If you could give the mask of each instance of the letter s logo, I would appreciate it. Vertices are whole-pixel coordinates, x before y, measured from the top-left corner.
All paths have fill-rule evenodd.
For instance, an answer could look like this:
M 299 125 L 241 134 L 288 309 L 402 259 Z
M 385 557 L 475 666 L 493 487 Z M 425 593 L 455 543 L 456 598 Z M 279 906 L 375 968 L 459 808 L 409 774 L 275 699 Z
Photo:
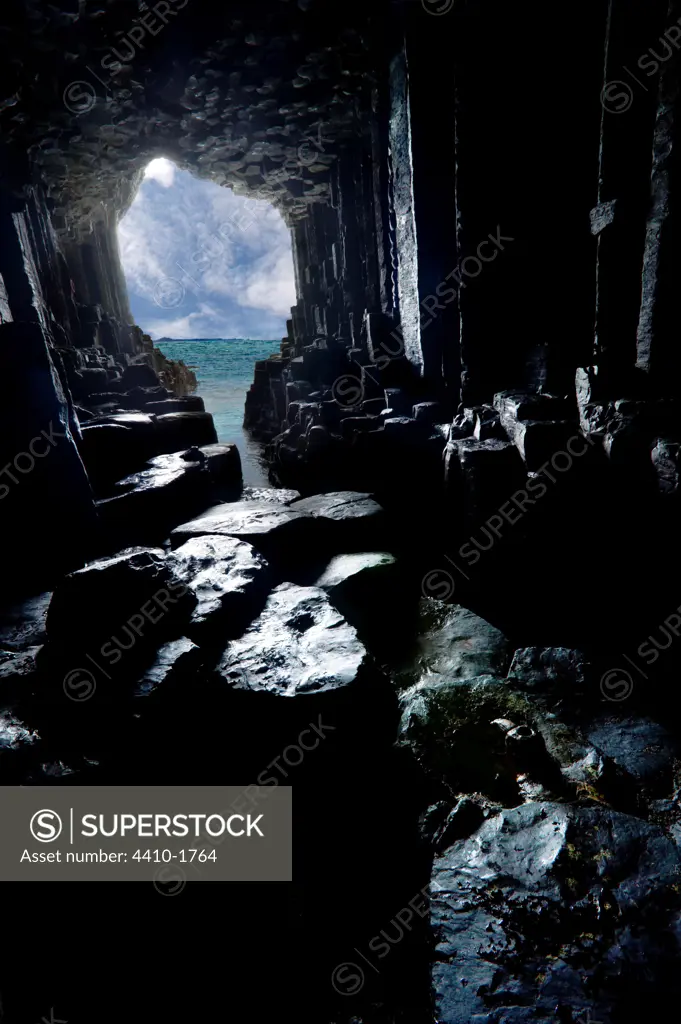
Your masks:
M 48 809 L 44 809 L 37 812 L 32 816 L 29 827 L 32 835 L 38 842 L 51 842 L 57 839 L 61 833 L 63 825 L 60 816 L 54 811 Z

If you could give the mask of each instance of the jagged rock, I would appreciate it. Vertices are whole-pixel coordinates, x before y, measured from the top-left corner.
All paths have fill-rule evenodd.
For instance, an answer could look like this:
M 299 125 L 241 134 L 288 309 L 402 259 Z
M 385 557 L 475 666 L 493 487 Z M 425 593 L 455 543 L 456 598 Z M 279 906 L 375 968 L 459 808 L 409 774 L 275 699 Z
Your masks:
M 510 661 L 510 651 L 508 641 L 500 631 L 468 609 L 430 598 L 421 598 L 418 608 L 418 619 L 414 626 L 415 644 L 408 657 L 395 667 L 392 674 L 395 682 L 402 689 L 424 680 L 460 680 L 485 675 L 504 676 Z
M 678 743 L 664 726 L 647 718 L 600 716 L 588 724 L 585 730 L 588 740 L 601 753 L 639 782 L 649 794 L 660 796 L 670 795 L 674 789 L 674 765 L 679 752 Z
M 681 478 L 681 443 L 660 438 L 651 452 L 651 458 L 657 479 L 660 493 L 667 495 L 678 495 Z
M 484 405 L 474 410 L 475 416 L 475 422 L 473 435 L 476 440 L 505 439 L 506 435 L 501 424 L 498 411 L 492 406 Z
M 586 682 L 587 665 L 585 656 L 581 651 L 564 648 L 541 648 L 533 647 L 516 650 L 507 676 L 518 688 L 540 691 L 549 690 L 559 687 L 566 688 L 575 693 L 582 691 Z
M 413 406 L 411 414 L 415 421 L 431 424 L 438 422 L 442 419 L 442 408 L 439 402 L 420 402 Z
M 497 511 L 522 484 L 525 478 L 524 467 L 516 446 L 510 442 L 492 439 L 479 441 L 473 438 L 448 441 L 444 451 L 444 476 L 445 486 L 452 501 L 461 505 L 467 528 L 471 530 L 491 512 Z
M 266 596 L 269 579 L 267 563 L 250 544 L 230 536 L 204 535 L 191 538 L 173 552 L 171 558 L 174 571 L 196 597 L 197 604 L 186 630 L 191 637 L 207 642 L 238 636 L 241 631 L 262 607 Z
M 151 413 L 159 412 L 163 411 L 154 407 L 173 397 L 168 389 L 162 386 L 156 387 L 136 387 L 120 394 L 119 399 L 120 403 L 130 410 L 148 411 Z
M 514 425 L 519 421 L 555 421 L 572 419 L 575 415 L 575 409 L 574 402 L 566 398 L 544 393 L 524 391 L 506 391 L 495 394 L 493 402 L 494 408 L 499 411 L 502 423 L 507 429 L 513 430 Z
M 462 796 L 457 802 L 455 806 L 448 814 L 445 820 L 435 832 L 431 840 L 436 851 L 441 852 L 447 849 L 456 841 L 468 837 L 478 829 L 489 815 L 485 800 L 479 797 Z
M 605 1022 L 630 1019 L 630 1004 L 660 1006 L 679 997 L 677 924 L 680 911 L 681 862 L 677 846 L 660 829 L 641 820 L 603 808 L 574 808 L 542 801 L 506 810 L 484 823 L 474 835 L 456 843 L 434 863 L 431 884 L 431 924 L 435 932 L 437 961 L 432 970 L 436 1015 L 443 1024 L 459 1024 L 463 1020 L 504 1018 L 521 1024 L 582 1017 Z
M 517 802 L 518 792 L 516 778 L 518 766 L 507 749 L 503 732 L 494 725 L 494 719 L 512 717 L 517 720 L 527 719 L 532 712 L 523 698 L 512 693 L 502 680 L 488 675 L 453 680 L 440 676 L 428 677 L 400 695 L 401 718 L 399 729 L 399 743 L 409 748 L 430 777 L 449 787 L 452 792 L 480 792 L 505 804 Z

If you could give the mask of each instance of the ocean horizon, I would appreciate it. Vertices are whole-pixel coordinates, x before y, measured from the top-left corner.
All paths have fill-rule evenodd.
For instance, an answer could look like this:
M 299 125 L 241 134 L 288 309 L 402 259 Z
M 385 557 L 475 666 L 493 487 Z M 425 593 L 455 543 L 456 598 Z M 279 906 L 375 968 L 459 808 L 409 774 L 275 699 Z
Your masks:
M 246 394 L 253 382 L 255 362 L 279 351 L 280 339 L 271 340 L 234 338 L 230 339 L 173 339 L 164 337 L 153 342 L 168 359 L 181 360 L 195 371 L 198 383 L 196 393 L 204 399 L 206 411 L 213 415 L 219 441 L 236 443 L 241 457 L 244 483 L 251 486 L 268 486 L 267 469 L 262 457 L 262 447 L 243 430 L 244 409 Z

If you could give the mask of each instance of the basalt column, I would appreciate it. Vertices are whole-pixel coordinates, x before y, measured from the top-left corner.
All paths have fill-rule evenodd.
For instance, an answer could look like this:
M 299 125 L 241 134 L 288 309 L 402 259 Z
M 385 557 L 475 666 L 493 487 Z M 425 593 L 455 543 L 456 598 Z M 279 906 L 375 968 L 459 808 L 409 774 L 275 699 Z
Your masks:
M 601 2 L 580 10 L 565 21 L 560 47 L 553 48 L 550 38 L 530 46 L 542 18 L 543 6 L 530 0 L 512 6 L 489 0 L 477 6 L 463 5 L 458 13 L 453 51 L 456 94 L 457 212 L 458 216 L 463 400 L 468 405 L 490 400 L 495 391 L 516 387 L 542 385 L 564 393 L 570 389 L 573 369 L 592 349 L 595 245 L 589 231 L 588 214 L 596 199 L 597 168 L 604 6 Z M 548 83 L 538 91 L 537 81 Z
M 405 22 L 410 104 L 414 207 L 418 250 L 418 283 L 420 314 L 420 332 L 424 375 L 432 396 L 445 401 L 449 419 L 458 405 L 460 377 L 457 277 L 458 255 L 456 241 L 455 79 L 452 73 L 451 59 L 456 19 L 448 16 L 435 17 L 420 5 L 409 5 Z
M 631 373 L 636 356 L 636 335 L 641 297 L 641 271 L 645 232 L 645 221 L 650 195 L 650 157 L 657 91 L 656 63 L 644 53 L 644 44 L 651 45 L 662 31 L 667 12 L 667 0 L 658 0 L 644 5 L 628 0 L 611 0 L 608 13 L 604 83 L 602 94 L 602 118 L 598 204 L 591 212 L 591 231 L 598 239 L 597 295 L 595 341 L 595 362 L 599 365 L 600 389 L 616 389 Z M 651 325 L 646 318 L 641 334 L 641 345 L 645 348 Z
M 680 34 L 675 39 L 675 49 L 670 46 L 668 39 L 660 40 L 654 52 L 661 53 L 665 42 L 671 51 L 661 71 L 659 97 L 654 136 L 652 179 L 652 198 L 646 231 L 645 254 L 640 322 L 638 327 L 637 366 L 648 374 L 657 392 L 676 393 L 681 379 L 681 356 L 678 343 L 678 321 L 681 310 L 678 285 L 681 251 L 678 210 L 678 194 L 681 184 L 679 146 L 681 142 L 681 100 L 680 89 L 681 55 L 678 48 L 680 38 L 681 4 L 674 0 L 669 9 L 669 22 Z
M 64 345 L 75 314 L 67 293 L 62 292 L 64 266 L 51 225 L 46 200 L 39 190 L 29 189 L 23 199 L 4 190 L 0 195 L 0 273 L 3 315 L 0 324 L 0 372 L 6 385 L 2 414 L 3 429 L 0 438 L 0 510 L 6 540 L 2 587 L 12 594 L 31 587 L 42 574 L 77 563 L 85 548 L 93 520 L 93 508 L 89 484 L 74 441 L 79 429 L 66 379 L 65 367 L 56 346 Z

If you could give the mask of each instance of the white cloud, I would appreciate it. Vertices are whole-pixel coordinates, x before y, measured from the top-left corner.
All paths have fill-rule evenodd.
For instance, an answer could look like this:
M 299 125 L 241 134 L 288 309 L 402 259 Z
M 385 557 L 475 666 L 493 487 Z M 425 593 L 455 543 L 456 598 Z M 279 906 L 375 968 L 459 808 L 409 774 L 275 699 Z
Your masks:
M 155 180 L 165 188 L 169 188 L 173 185 L 175 177 L 175 167 L 173 163 L 165 158 L 156 158 L 149 163 L 145 169 L 144 176 L 144 180 Z
M 153 336 L 190 337 L 276 337 L 285 334 L 285 323 L 296 300 L 290 234 L 278 211 L 266 203 L 235 195 L 231 190 L 194 178 L 160 157 L 149 165 L 135 200 L 119 225 L 119 245 L 133 310 L 141 327 Z M 155 304 L 160 282 L 167 278 L 182 282 L 185 292 L 177 308 L 163 309 Z M 151 184 L 152 180 L 163 184 L 163 192 Z

